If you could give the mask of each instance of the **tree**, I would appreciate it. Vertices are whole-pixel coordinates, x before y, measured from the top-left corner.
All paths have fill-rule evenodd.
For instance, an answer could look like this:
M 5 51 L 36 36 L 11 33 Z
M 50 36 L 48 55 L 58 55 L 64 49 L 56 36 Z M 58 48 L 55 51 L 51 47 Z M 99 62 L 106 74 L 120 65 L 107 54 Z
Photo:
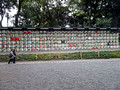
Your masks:
M 7 8 L 9 11 L 10 7 L 10 2 L 9 4 L 8 0 L 0 0 L 0 18 L 1 16 L 0 21 L 0 27 L 2 27 L 2 22 L 4 17 L 6 13 Z
M 18 9 L 17 14 L 15 16 L 15 24 L 14 22 L 15 27 L 18 27 L 18 21 L 20 13 L 22 7 L 22 3 L 26 0 L 18 0 L 18 3 L 17 1 L 16 5 Z
M 83 25 L 81 26 L 94 27 L 96 26 L 96 22 L 97 24 L 97 26 L 102 26 L 101 25 L 101 23 L 99 22 L 106 20 L 105 23 L 109 23 L 107 24 L 103 24 L 102 27 L 107 27 L 109 24 L 109 27 L 118 27 L 120 24 L 119 25 L 120 21 L 119 23 L 120 19 L 120 10 L 119 12 L 120 4 L 120 0 L 71 0 L 71 3 L 73 3 L 69 5 L 73 5 L 73 9 L 75 6 L 77 10 L 74 11 L 78 11 L 72 15 L 74 16 L 73 20 L 81 22 L 82 20 L 83 24 L 82 22 Z M 78 14 L 82 11 L 81 10 L 85 13 L 83 14 Z M 98 25 L 99 23 L 100 25 Z M 79 17 L 81 18 L 78 18 Z
M 14 15 L 14 26 L 17 27 L 64 27 L 69 24 L 72 27 L 119 27 L 120 25 L 120 9 L 119 11 L 120 5 L 120 0 L 1 0 L 0 3 L 0 16 L 1 14 L 0 23 L 0 27 L 2 26 L 2 22 L 4 17 L 6 14 L 6 13 L 10 14 L 9 13 L 11 8 L 15 6 L 17 9 L 18 10 L 16 15 Z
M 55 5 L 54 2 L 56 0 L 52 1 L 54 0 L 32 0 L 28 2 L 24 2 L 22 3 L 21 12 L 19 14 L 19 19 L 18 26 L 31 27 L 62 27 L 62 26 L 64 27 L 68 21 L 69 17 L 68 16 L 69 11 L 68 7 L 63 6 L 61 2 L 62 1 L 59 1 L 57 0 Z
M 120 25 L 120 9 L 119 11 L 120 7 L 120 0 L 109 0 L 110 6 L 110 12 L 112 16 L 112 22 L 111 26 L 114 27 L 119 27 Z

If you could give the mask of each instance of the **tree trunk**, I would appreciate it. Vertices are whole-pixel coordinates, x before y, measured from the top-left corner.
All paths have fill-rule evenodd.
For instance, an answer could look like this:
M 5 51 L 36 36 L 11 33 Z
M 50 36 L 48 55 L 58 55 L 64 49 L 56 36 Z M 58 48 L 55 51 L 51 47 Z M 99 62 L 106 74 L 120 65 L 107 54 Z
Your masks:
M 111 8 L 112 20 L 112 25 L 113 27 L 117 27 L 118 25 L 119 19 L 118 15 L 119 17 L 119 12 L 118 14 L 119 8 L 118 10 L 119 6 L 118 8 L 117 4 L 118 6 L 118 2 L 117 1 L 113 1 L 113 3 L 117 5 L 116 6 L 116 7 L 114 6 L 113 7 L 111 3 Z
M 0 26 L 1 27 L 2 27 L 2 23 L 4 15 L 1 15 Z
M 18 20 L 21 9 L 22 2 L 25 0 L 19 0 L 19 4 L 17 14 L 15 18 L 15 27 L 16 27 L 20 26 L 18 24 Z

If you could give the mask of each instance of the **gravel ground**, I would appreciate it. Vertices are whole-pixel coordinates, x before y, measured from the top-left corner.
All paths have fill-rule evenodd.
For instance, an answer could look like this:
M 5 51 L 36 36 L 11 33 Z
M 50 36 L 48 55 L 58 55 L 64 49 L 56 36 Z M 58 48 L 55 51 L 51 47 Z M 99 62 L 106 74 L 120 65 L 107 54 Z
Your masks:
M 15 63 L 17 64 L 12 64 L 0 63 L 0 90 L 120 90 L 120 61 L 119 59 L 103 60 L 94 60 L 90 59 L 92 60 L 79 60 L 71 61 L 73 60 L 63 61 L 48 61 L 20 62 Z

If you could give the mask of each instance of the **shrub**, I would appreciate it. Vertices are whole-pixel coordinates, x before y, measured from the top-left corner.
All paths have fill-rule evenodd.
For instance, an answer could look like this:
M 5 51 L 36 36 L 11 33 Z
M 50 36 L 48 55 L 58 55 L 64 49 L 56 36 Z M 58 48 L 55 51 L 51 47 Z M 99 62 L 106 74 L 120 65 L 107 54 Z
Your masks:
M 8 62 L 9 60 L 9 55 L 0 55 L 0 61 L 3 62 Z
M 94 52 L 82 52 L 68 53 L 49 53 L 41 54 L 37 54 L 37 56 L 36 58 L 36 54 L 23 54 L 17 55 L 16 60 L 19 61 L 29 61 L 44 60 L 52 60 L 63 59 L 64 60 L 69 59 L 73 60 L 74 59 L 97 59 L 102 58 L 100 59 L 111 58 L 120 58 L 120 51 L 101 51 L 100 50 L 99 55 L 98 57 L 98 52 L 92 51 Z M 8 56 L 10 55 L 0 55 L 0 62 L 5 62 L 9 61 L 9 57 Z

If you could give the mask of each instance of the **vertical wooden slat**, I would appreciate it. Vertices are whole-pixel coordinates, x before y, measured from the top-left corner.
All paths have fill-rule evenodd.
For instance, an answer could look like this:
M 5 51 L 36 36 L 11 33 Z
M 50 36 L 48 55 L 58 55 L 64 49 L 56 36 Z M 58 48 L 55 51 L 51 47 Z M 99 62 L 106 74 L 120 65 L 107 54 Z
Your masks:
M 58 59 L 60 59 L 60 53 L 58 53 Z
M 100 56 L 100 52 L 98 50 L 98 58 Z
M 82 60 L 82 52 L 80 52 L 80 56 Z
M 36 61 L 38 58 L 38 53 L 36 53 Z

